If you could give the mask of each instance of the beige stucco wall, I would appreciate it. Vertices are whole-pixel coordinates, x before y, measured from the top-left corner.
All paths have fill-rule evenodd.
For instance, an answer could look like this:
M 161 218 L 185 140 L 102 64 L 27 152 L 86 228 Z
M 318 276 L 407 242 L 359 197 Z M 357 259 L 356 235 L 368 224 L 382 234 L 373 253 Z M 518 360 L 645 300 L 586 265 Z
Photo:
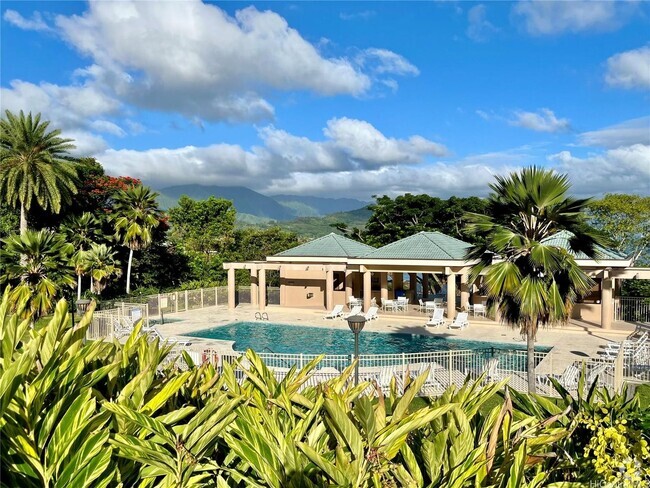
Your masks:
M 593 323 L 600 324 L 601 320 L 601 303 L 578 303 L 574 305 L 571 318 L 578 319 Z
M 322 271 L 296 270 L 288 270 L 282 269 L 280 279 L 285 291 L 285 306 L 292 307 L 325 307 L 325 289 L 326 273 Z

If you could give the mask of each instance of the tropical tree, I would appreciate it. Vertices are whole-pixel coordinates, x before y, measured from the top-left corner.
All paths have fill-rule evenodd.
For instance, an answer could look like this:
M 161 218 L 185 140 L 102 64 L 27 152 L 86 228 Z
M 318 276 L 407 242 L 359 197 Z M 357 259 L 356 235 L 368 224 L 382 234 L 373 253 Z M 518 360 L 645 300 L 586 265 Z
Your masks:
M 50 312 L 53 308 L 57 299 L 61 298 L 64 287 L 74 286 L 73 271 L 69 264 L 71 255 L 74 250 L 72 246 L 64 241 L 60 235 L 47 230 L 28 231 L 21 235 L 13 235 L 3 240 L 4 248 L 0 254 L 0 263 L 5 271 L 0 280 L 4 282 L 15 283 L 10 296 L 14 311 L 23 316 L 29 316 L 35 319 Z
M 117 192 L 114 197 L 113 218 L 116 239 L 129 249 L 126 282 L 126 294 L 130 293 L 130 281 L 133 255 L 134 251 L 147 248 L 152 243 L 152 232 L 160 223 L 161 214 L 156 200 L 158 193 L 152 192 L 149 187 L 139 185 Z
M 27 116 L 21 111 L 17 116 L 7 109 L 5 118 L 0 119 L 0 199 L 14 207 L 20 207 L 20 230 L 22 235 L 26 232 L 28 223 L 27 214 L 35 201 L 43 209 L 59 213 L 62 203 L 69 203 L 72 195 L 77 192 L 77 173 L 72 163 L 64 159 L 74 146 L 70 139 L 60 138 L 60 130 L 48 131 L 49 121 L 41 121 L 40 113 L 33 117 L 30 112 Z
M 70 216 L 64 223 L 61 230 L 67 241 L 73 245 L 76 250 L 72 258 L 72 263 L 75 269 L 77 276 L 77 300 L 81 299 L 81 286 L 82 277 L 85 273 L 85 253 L 92 245 L 101 234 L 101 223 L 95 216 L 88 212 L 84 212 L 83 214 Z
M 486 214 L 468 213 L 466 231 L 484 242 L 470 249 L 468 259 L 479 260 L 470 273 L 474 282 L 482 274 L 489 307 L 497 309 L 502 321 L 519 328 L 522 334 L 526 336 L 528 353 L 527 366 L 529 391 L 535 392 L 534 344 L 539 326 L 565 323 L 569 319 L 573 304 L 593 287 L 593 281 L 576 263 L 573 254 L 581 252 L 592 258 L 598 257 L 597 244 L 602 240 L 597 232 L 584 224 L 584 210 L 589 200 L 568 197 L 570 186 L 567 176 L 537 167 L 529 167 L 508 176 L 497 176 L 496 183 L 489 185 L 493 193 L 488 197 Z M 559 245 L 559 241 L 566 241 L 568 250 Z
M 119 262 L 115 257 L 116 253 L 108 246 L 104 244 L 95 244 L 93 243 L 88 251 L 85 251 L 83 255 L 83 268 L 85 272 L 89 272 L 93 280 L 93 289 L 92 291 L 100 295 L 107 286 L 109 279 L 119 277 L 122 273 Z

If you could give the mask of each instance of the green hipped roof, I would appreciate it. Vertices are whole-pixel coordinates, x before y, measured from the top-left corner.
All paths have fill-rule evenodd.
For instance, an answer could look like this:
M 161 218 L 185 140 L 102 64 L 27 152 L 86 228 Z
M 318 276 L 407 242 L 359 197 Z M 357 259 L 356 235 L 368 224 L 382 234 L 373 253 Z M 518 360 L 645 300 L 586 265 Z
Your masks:
M 569 241 L 575 234 L 565 230 L 564 230 L 540 241 L 544 244 L 564 249 L 574 256 L 575 259 L 580 260 L 589 260 L 594 259 L 589 257 L 581 251 L 576 253 L 571 250 Z M 604 248 L 597 245 L 595 247 L 597 254 L 595 260 L 600 260 L 604 259 L 609 260 L 626 260 L 627 258 L 613 250 Z
M 363 255 L 363 258 L 380 259 L 449 260 L 464 260 L 468 249 L 471 247 L 471 244 L 438 232 L 425 232 L 423 231 L 387 245 Z
M 327 235 L 313 240 L 282 252 L 275 255 L 277 257 L 338 257 L 342 258 L 349 257 L 357 257 L 366 254 L 375 248 L 334 233 L 331 233 Z

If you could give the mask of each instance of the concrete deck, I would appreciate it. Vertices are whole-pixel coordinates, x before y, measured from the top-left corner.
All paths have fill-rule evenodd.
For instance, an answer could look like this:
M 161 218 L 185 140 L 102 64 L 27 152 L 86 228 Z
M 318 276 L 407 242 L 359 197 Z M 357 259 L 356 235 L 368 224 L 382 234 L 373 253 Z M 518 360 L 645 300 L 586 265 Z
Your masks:
M 572 362 L 591 356 L 595 358 L 608 341 L 621 341 L 636 330 L 633 324 L 618 322 L 612 330 L 604 330 L 597 326 L 584 322 L 572 321 L 565 326 L 539 330 L 536 344 L 553 348 L 551 372 L 556 373 L 562 372 Z M 450 330 L 443 326 L 436 328 L 424 327 L 428 316 L 412 309 L 409 313 L 391 312 L 380 312 L 380 318 L 367 323 L 364 329 L 370 331 L 458 337 L 481 341 L 522 344 L 526 341 L 515 329 L 481 317 L 470 317 L 470 327 L 463 330 Z M 158 330 L 166 337 L 173 336 L 182 336 L 189 333 L 237 321 L 252 321 L 258 310 L 250 305 L 241 305 L 231 312 L 224 305 L 165 315 L 171 322 L 158 326 Z M 307 326 L 326 327 L 348 330 L 347 322 L 339 319 L 323 320 L 324 310 L 296 309 L 277 306 L 268 306 L 265 310 L 272 322 Z M 221 354 L 232 352 L 232 343 L 191 337 L 192 347 L 198 350 L 208 347 L 216 350 Z

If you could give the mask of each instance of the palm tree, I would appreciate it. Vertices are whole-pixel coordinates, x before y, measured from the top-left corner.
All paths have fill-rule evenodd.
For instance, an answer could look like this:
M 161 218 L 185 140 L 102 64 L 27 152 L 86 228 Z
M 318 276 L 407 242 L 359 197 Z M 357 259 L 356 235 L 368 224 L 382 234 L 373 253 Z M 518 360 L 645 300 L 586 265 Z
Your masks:
M 104 244 L 91 244 L 90 250 L 84 252 L 83 259 L 85 272 L 90 272 L 93 279 L 93 289 L 92 291 L 100 295 L 107 285 L 109 280 L 115 277 L 119 277 L 122 273 L 119 262 L 115 258 L 116 253 L 111 248 Z
M 0 281 L 15 282 L 16 286 L 11 291 L 10 299 L 14 305 L 13 310 L 21 315 L 30 316 L 35 320 L 39 317 L 48 313 L 53 309 L 57 299 L 61 297 L 63 288 L 67 286 L 74 287 L 73 269 L 69 266 L 70 256 L 75 249 L 59 235 L 47 230 L 27 231 L 21 235 L 13 235 L 3 240 L 4 248 L 0 254 L 0 263 L 5 271 L 1 277 Z
M 84 269 L 85 253 L 101 234 L 101 225 L 99 221 L 95 216 L 88 212 L 85 212 L 79 216 L 75 215 L 70 217 L 64 221 L 61 230 L 67 241 L 75 247 L 76 251 L 72 258 L 72 263 L 75 268 L 77 276 L 77 300 L 81 299 L 81 283 L 82 277 L 85 273 Z
M 160 223 L 161 214 L 156 201 L 158 193 L 152 192 L 150 188 L 139 185 L 118 192 L 114 198 L 114 215 L 113 219 L 116 239 L 129 249 L 126 283 L 126 293 L 130 294 L 130 281 L 133 251 L 147 248 L 152 243 L 152 232 Z
M 61 138 L 59 130 L 48 131 L 49 121 L 42 122 L 40 113 L 33 118 L 31 112 L 26 117 L 22 110 L 18 116 L 7 110 L 4 118 L 0 120 L 0 198 L 14 207 L 20 206 L 20 231 L 23 235 L 27 230 L 27 215 L 34 201 L 45 210 L 51 209 L 55 213 L 60 212 L 62 202 L 71 202 L 71 195 L 77 193 L 77 173 L 71 162 L 64 160 L 69 150 L 75 149 L 70 139 Z
M 575 263 L 574 254 L 581 252 L 592 258 L 598 257 L 597 245 L 602 240 L 598 234 L 583 223 L 583 212 L 589 199 L 575 199 L 568 196 L 570 186 L 567 176 L 537 167 L 529 167 L 505 177 L 496 176 L 496 183 L 489 185 L 493 192 L 488 198 L 486 215 L 467 213 L 468 224 L 466 230 L 485 244 L 474 245 L 467 258 L 479 260 L 469 275 L 473 282 L 482 274 L 489 307 L 497 309 L 502 320 L 519 329 L 527 339 L 527 367 L 529 391 L 535 393 L 535 376 L 534 345 L 539 326 L 567 323 L 575 300 L 587 293 L 593 285 L 593 280 Z M 565 237 L 568 241 L 568 250 L 557 243 Z

